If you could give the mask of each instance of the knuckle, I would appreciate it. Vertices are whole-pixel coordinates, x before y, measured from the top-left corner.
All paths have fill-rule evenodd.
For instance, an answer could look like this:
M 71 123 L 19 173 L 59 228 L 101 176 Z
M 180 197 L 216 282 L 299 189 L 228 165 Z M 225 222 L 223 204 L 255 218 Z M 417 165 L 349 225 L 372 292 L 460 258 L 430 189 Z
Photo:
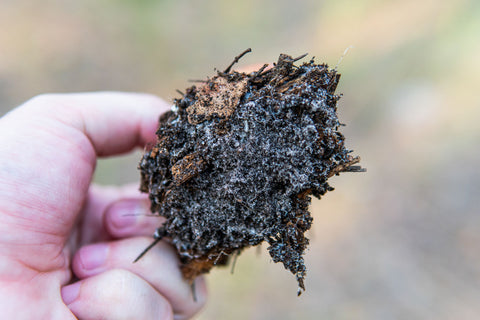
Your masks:
M 146 284 L 143 280 L 127 270 L 121 269 L 113 269 L 105 273 L 100 285 L 102 289 L 100 300 L 105 301 L 109 301 L 109 304 L 116 307 L 111 313 L 112 318 L 119 319 L 152 318 L 154 314 L 155 319 L 168 320 L 173 319 L 173 311 L 171 305 L 160 295 L 152 288 Z
M 164 100 L 157 96 L 153 94 L 147 93 L 141 93 L 141 94 L 145 99 L 150 100 L 154 102 L 164 102 Z
M 141 93 L 142 98 L 144 98 L 146 102 L 153 106 L 157 106 L 164 107 L 169 106 L 169 105 L 166 101 L 159 97 L 155 95 L 147 93 Z
M 57 107 L 62 105 L 64 99 L 62 94 L 50 93 L 46 93 L 35 96 L 29 100 L 24 103 L 24 106 L 32 111 L 41 110 L 39 111 L 51 110 Z
M 134 293 L 137 286 L 135 283 L 135 276 L 127 270 L 119 269 L 112 269 L 104 273 L 99 286 L 102 290 L 98 292 L 102 297 L 102 299 L 107 299 L 110 301 L 114 301 L 118 303 L 127 303 L 131 299 L 130 296 L 133 291 Z
M 50 93 L 45 93 L 35 96 L 26 102 L 28 103 L 26 104 L 33 105 L 50 105 L 55 103 L 59 101 L 60 94 Z

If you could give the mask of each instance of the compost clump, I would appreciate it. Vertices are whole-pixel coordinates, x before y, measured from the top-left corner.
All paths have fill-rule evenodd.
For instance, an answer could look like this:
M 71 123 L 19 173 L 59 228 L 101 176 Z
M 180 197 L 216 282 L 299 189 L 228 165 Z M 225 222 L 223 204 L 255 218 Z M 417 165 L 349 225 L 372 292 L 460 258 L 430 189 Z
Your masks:
M 227 69 L 204 81 L 187 89 L 180 99 L 175 99 L 172 109 L 160 117 L 156 144 L 146 151 L 139 165 L 141 173 L 141 191 L 148 193 L 151 201 L 151 211 L 166 218 L 165 223 L 158 228 L 155 234 L 156 242 L 167 236 L 178 252 L 184 277 L 191 281 L 197 276 L 210 270 L 213 266 L 227 263 L 229 257 L 250 246 L 255 246 L 265 241 L 269 244 L 268 250 L 274 262 L 280 262 L 296 276 L 300 291 L 305 290 L 304 281 L 306 271 L 303 256 L 309 242 L 304 233 L 312 226 L 312 217 L 308 209 L 312 196 L 319 198 L 332 188 L 327 181 L 332 176 L 344 171 L 362 171 L 362 167 L 354 165 L 360 161 L 344 145 L 344 137 L 338 130 L 340 126 L 336 105 L 340 96 L 334 93 L 341 75 L 324 64 L 315 64 L 314 59 L 300 65 L 294 63 L 305 56 L 295 58 L 282 53 L 271 69 L 265 65 L 255 72 L 244 73 L 231 70 L 233 66 L 248 50 L 234 60 Z

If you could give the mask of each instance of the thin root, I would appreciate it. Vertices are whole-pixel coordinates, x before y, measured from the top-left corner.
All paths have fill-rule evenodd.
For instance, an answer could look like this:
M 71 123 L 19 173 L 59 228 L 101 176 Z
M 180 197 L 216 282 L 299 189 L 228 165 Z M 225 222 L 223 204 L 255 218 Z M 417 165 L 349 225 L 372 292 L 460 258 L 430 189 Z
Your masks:
M 153 248 L 156 244 L 162 240 L 162 237 L 158 237 L 147 247 L 140 253 L 140 255 L 132 262 L 135 263 L 141 259 L 149 250 Z

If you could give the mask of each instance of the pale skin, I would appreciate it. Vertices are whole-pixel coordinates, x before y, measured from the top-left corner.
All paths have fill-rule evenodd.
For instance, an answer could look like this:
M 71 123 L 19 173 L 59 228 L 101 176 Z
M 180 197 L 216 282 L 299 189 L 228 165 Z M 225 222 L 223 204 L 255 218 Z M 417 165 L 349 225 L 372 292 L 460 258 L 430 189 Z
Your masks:
M 132 262 L 143 249 L 151 243 L 154 230 L 162 221 L 148 216 L 148 199 L 138 191 L 138 186 L 102 187 L 91 184 L 97 158 L 125 153 L 154 140 L 159 115 L 170 108 L 164 101 L 152 95 L 106 92 L 92 93 L 42 95 L 28 101 L 0 119 L 0 314 L 6 319 L 188 319 L 198 312 L 206 301 L 206 286 L 202 277 L 195 281 L 196 300 L 192 299 L 191 285 L 182 278 L 176 253 L 168 243 L 162 241 L 137 262 Z

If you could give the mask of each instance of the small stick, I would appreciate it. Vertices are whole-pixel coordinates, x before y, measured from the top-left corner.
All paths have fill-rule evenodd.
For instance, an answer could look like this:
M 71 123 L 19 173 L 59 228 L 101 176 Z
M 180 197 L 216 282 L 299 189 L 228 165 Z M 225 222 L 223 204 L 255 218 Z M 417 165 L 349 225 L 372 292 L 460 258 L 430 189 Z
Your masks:
M 270 65 L 268 64 L 264 64 L 255 74 L 255 76 L 260 75 L 265 69 L 266 68 Z
M 237 251 L 235 251 L 233 259 L 231 268 L 230 272 L 233 276 L 234 272 L 234 271 L 236 263 L 239 253 L 238 249 Z
M 259 256 L 260 256 L 260 255 L 262 251 L 261 252 L 262 246 L 260 243 L 256 248 L 256 255 Z
M 235 57 L 233 62 L 223 71 L 224 74 L 229 73 L 234 64 L 238 63 L 239 60 L 246 54 L 252 51 L 252 50 L 253 49 L 249 48 L 247 49 L 239 55 Z
M 252 77 L 252 79 L 254 79 L 259 76 L 260 76 L 260 75 L 265 69 L 266 68 L 270 65 L 269 64 L 265 64 L 257 71 L 256 71 Z
M 345 172 L 366 172 L 367 170 L 367 169 L 360 166 L 350 166 L 345 169 Z
M 160 216 L 156 214 L 152 214 L 136 213 L 129 213 L 127 214 L 128 213 L 121 215 L 125 217 L 128 216 L 139 216 L 154 217 L 158 217 L 156 218 L 160 217 Z
M 162 237 L 157 237 L 148 247 L 143 250 L 140 254 L 133 262 L 134 263 L 135 263 L 141 259 L 149 250 L 153 248 L 156 244 L 162 240 Z
M 194 302 L 198 302 L 197 301 L 196 289 L 195 280 L 193 280 L 190 286 L 191 288 L 192 297 Z
M 185 94 L 181 91 L 178 89 L 176 89 L 176 92 L 180 94 L 181 96 L 185 96 Z
M 349 51 L 351 49 L 355 47 L 352 45 L 351 45 L 345 49 L 342 55 L 339 59 L 334 69 L 335 71 L 339 68 L 338 67 L 346 55 Z
M 222 249 L 221 251 L 217 256 L 214 262 L 214 265 L 218 264 L 217 263 L 220 259 L 222 255 L 228 256 L 228 254 L 226 254 Z
M 293 62 L 295 62 L 302 59 L 308 55 L 308 53 L 306 53 L 298 57 L 293 59 Z

